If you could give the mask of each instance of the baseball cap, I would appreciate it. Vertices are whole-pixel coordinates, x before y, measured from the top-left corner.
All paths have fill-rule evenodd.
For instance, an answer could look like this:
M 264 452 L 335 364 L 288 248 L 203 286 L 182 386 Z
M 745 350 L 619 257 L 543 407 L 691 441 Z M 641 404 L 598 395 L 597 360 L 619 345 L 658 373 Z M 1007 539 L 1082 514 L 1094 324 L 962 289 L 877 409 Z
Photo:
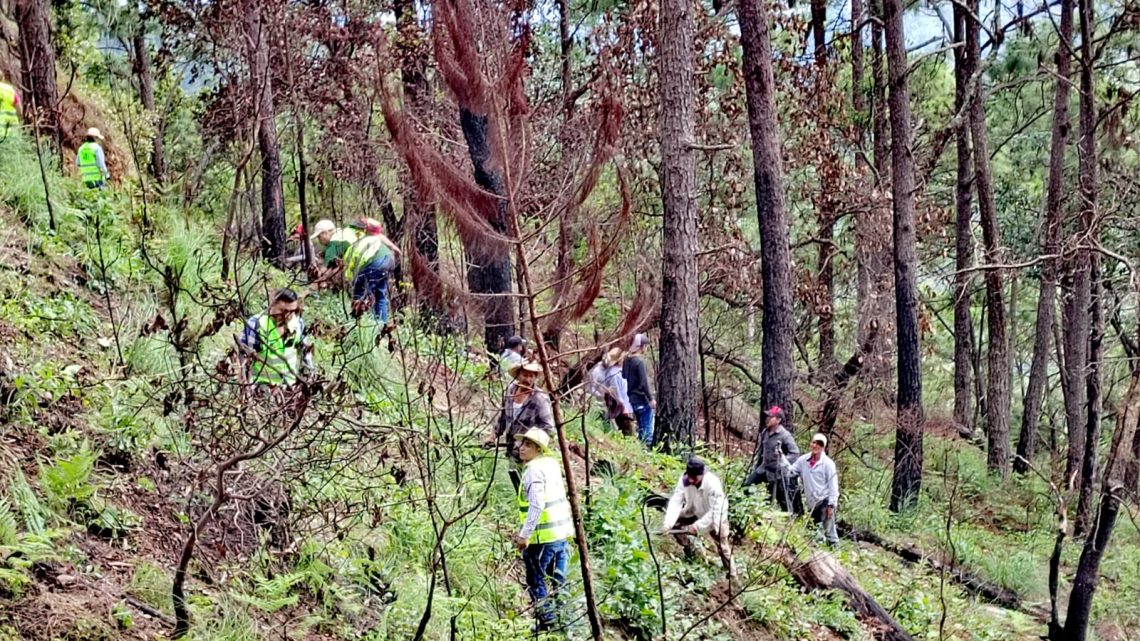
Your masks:
M 322 219 L 316 224 L 310 237 L 310 239 L 316 239 L 321 233 L 335 231 L 336 227 L 335 223 L 328 219 Z

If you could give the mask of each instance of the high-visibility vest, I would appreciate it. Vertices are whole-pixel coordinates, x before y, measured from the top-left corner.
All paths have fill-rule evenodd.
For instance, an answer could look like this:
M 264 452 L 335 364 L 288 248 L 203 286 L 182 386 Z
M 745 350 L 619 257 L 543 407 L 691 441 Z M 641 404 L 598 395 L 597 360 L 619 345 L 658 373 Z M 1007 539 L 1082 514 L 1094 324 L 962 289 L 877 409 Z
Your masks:
M 344 275 L 347 282 L 352 282 L 358 272 L 370 264 L 376 259 L 388 253 L 389 250 L 379 235 L 364 235 L 351 244 L 345 254 L 344 261 Z
M 19 125 L 19 119 L 16 107 L 16 90 L 10 85 L 6 83 L 0 82 L 0 129 L 8 127 L 15 127 Z
M 540 456 L 527 463 L 527 467 L 536 466 L 545 476 L 544 502 L 545 506 L 541 514 L 538 524 L 528 540 L 528 544 L 538 544 L 549 543 L 569 538 L 574 535 L 572 516 L 563 480 L 561 466 L 555 459 L 548 456 Z M 518 493 L 518 503 L 520 523 L 525 523 L 529 507 L 524 485 L 520 483 Z
M 99 147 L 97 143 L 91 142 L 86 142 L 77 150 L 77 162 L 79 169 L 80 176 L 84 183 L 96 183 L 104 180 L 104 174 L 98 164 L 97 155 L 96 151 Z
M 259 351 L 252 365 L 252 377 L 255 383 L 273 385 L 287 385 L 296 382 L 301 364 L 300 348 L 303 342 L 301 321 L 295 317 L 289 321 L 288 326 L 290 331 L 288 339 L 283 339 L 273 319 L 264 313 L 257 316 Z

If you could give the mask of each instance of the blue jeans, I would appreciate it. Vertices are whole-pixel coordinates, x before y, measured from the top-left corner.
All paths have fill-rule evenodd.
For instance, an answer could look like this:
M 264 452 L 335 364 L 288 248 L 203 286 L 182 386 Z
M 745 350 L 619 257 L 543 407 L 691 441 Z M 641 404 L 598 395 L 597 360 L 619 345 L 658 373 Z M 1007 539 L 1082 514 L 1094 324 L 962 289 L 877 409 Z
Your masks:
M 353 300 L 361 300 L 370 294 L 374 297 L 373 316 L 383 323 L 387 323 L 389 312 L 387 294 L 389 274 L 395 264 L 391 255 L 386 255 L 377 259 L 359 271 L 353 280 Z
M 653 441 L 654 433 L 654 410 L 648 405 L 635 405 L 633 408 L 637 423 L 638 429 L 638 435 L 641 441 L 647 446 L 651 446 Z
M 529 594 L 540 622 L 548 625 L 554 622 L 556 615 L 553 601 L 557 598 L 559 589 L 565 583 L 568 558 L 567 540 L 566 539 L 544 544 L 529 544 L 523 552 L 523 557 Z M 547 578 L 550 582 L 550 590 L 547 589 Z

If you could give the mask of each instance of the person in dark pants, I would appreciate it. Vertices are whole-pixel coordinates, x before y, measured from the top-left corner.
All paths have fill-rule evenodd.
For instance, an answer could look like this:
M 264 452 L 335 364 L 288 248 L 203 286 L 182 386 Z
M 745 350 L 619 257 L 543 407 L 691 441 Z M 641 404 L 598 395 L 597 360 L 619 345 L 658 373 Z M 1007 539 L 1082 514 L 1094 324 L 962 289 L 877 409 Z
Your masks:
M 395 268 L 400 249 L 384 234 L 379 222 L 372 219 L 363 219 L 364 235 L 349 245 L 344 255 L 344 273 L 345 281 L 351 284 L 354 303 L 354 307 L 370 299 L 373 316 L 382 323 L 387 323 L 389 313 L 388 290 L 389 273 Z
M 837 470 L 834 462 L 826 453 L 827 439 L 825 435 L 818 433 L 811 438 L 811 453 L 800 456 L 791 464 L 786 457 L 781 460 L 781 464 L 791 475 L 803 478 L 804 492 L 813 522 L 820 526 L 821 537 L 831 546 L 835 548 L 839 543 L 836 525 L 835 511 L 838 505 L 839 491 Z
M 648 344 L 648 337 L 644 334 L 640 333 L 635 335 L 622 367 L 622 373 L 627 385 L 627 395 L 637 423 L 637 430 L 640 440 L 647 446 L 652 445 L 654 433 L 654 418 L 656 403 L 645 363 L 641 356 Z
M 761 430 L 759 448 L 759 460 L 756 467 L 745 482 L 745 487 L 765 481 L 771 498 L 784 512 L 803 513 L 802 501 L 799 497 L 795 480 L 781 464 L 781 459 L 785 456 L 792 460 L 799 459 L 800 451 L 792 436 L 783 426 L 784 410 L 778 406 L 774 406 L 765 412 L 767 418 L 765 427 Z

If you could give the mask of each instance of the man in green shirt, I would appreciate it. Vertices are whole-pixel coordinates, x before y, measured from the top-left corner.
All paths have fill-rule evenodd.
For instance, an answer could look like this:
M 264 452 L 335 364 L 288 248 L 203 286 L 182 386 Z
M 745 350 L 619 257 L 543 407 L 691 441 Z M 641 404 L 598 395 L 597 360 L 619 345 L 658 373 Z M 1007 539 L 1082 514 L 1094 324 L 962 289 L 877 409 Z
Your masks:
M 339 259 L 343 258 L 349 246 L 359 238 L 360 234 L 353 229 L 345 228 L 338 228 L 332 220 L 322 219 L 315 226 L 311 238 L 314 242 L 324 246 L 322 257 L 325 267 L 331 267 Z

